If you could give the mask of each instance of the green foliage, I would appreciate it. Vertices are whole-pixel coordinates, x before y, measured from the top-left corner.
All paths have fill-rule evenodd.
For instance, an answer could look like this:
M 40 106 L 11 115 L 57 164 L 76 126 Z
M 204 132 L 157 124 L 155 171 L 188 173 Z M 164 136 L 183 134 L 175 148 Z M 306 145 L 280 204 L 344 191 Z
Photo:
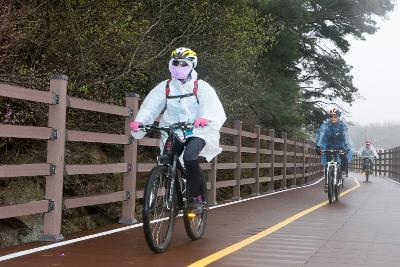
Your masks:
M 277 37 L 276 45 L 262 56 L 263 68 L 263 82 L 271 85 L 271 91 L 288 90 L 279 86 L 282 80 L 294 81 L 298 92 L 295 96 L 296 115 L 302 118 L 304 129 L 313 130 L 322 122 L 323 116 L 322 106 L 329 103 L 333 104 L 339 100 L 349 103 L 354 102 L 358 95 L 350 74 L 351 67 L 345 61 L 342 56 L 349 50 L 349 43 L 346 38 L 350 35 L 358 39 L 364 39 L 364 33 L 372 34 L 378 29 L 373 16 L 385 16 L 394 8 L 395 0 L 368 0 L 364 1 L 350 0 L 273 0 L 267 1 L 255 0 L 251 3 L 263 14 L 269 14 L 273 19 L 273 24 L 282 29 Z M 283 101 L 280 107 L 273 112 L 283 114 L 288 112 L 287 107 L 293 105 L 293 99 L 290 93 L 286 100 L 282 98 L 277 101 Z M 264 107 L 271 104 L 276 97 L 266 97 L 264 103 Z M 284 121 L 277 121 L 272 126 L 278 129 Z M 292 127 L 298 128 L 297 120 L 293 120 Z
M 206 80 L 215 87 L 223 102 L 230 119 L 238 119 L 293 132 L 322 118 L 309 111 L 321 108 L 321 103 L 334 102 L 339 99 L 351 104 L 357 96 L 357 91 L 352 82 L 351 69 L 341 56 L 349 50 L 348 35 L 361 39 L 365 33 L 374 33 L 377 29 L 373 16 L 386 16 L 393 8 L 394 0 L 313 0 L 243 0 L 227 1 L 173 0 L 165 2 L 151 1 L 120 1 L 116 0 L 100 1 L 72 0 L 44 1 L 13 1 L 1 0 L 0 57 L 0 81 L 46 90 L 48 86 L 47 74 L 57 72 L 69 75 L 69 95 L 123 105 L 125 92 L 133 90 L 144 97 L 158 81 L 168 78 L 167 62 L 170 51 L 177 46 L 189 46 L 199 53 L 199 77 Z M 5 103 L 11 105 L 20 116 L 18 120 L 28 124 L 46 124 L 46 116 L 36 120 L 28 115 L 32 113 L 46 114 L 46 109 L 28 103 L 16 104 L 12 101 L 0 99 L 0 120 L 4 120 Z M 98 131 L 106 128 L 110 120 L 99 120 L 97 115 L 74 113 L 69 120 L 73 126 L 82 121 L 98 121 Z

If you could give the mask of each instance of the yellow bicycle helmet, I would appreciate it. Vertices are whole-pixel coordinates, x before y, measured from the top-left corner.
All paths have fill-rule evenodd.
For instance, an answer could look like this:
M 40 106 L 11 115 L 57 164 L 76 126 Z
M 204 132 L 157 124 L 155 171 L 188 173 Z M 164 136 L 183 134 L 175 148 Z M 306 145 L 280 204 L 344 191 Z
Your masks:
M 193 63 L 193 67 L 194 69 L 197 65 L 197 56 L 195 52 L 189 48 L 181 47 L 176 49 L 171 53 L 171 58 L 176 59 L 184 59 L 188 60 Z

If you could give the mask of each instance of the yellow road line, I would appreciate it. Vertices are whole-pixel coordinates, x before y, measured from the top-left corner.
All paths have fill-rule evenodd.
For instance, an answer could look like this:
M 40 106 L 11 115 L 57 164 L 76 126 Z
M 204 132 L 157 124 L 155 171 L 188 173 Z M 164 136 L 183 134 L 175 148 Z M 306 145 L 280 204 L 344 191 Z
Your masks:
M 251 244 L 260 239 L 265 237 L 274 232 L 282 228 L 300 218 L 328 204 L 328 200 L 320 203 L 312 207 L 298 213 L 288 218 L 283 221 L 260 232 L 239 242 L 232 245 L 210 255 L 204 258 L 189 265 L 188 267 L 196 267 L 205 266 L 222 258 Z M 360 184 L 356 178 L 354 178 L 356 185 L 342 193 L 341 192 L 341 196 L 343 196 L 354 190 L 360 186 Z

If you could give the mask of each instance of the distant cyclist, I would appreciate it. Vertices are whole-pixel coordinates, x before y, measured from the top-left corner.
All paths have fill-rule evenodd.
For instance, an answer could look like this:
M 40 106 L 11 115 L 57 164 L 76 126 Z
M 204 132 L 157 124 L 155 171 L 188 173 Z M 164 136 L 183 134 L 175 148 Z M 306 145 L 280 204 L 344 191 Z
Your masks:
M 346 171 L 348 166 L 348 161 L 352 159 L 352 153 L 351 142 L 349 138 L 348 127 L 346 122 L 340 119 L 342 112 L 336 107 L 334 107 L 329 110 L 328 114 L 329 118 L 324 121 L 320 127 L 316 137 L 316 151 L 318 155 L 322 155 L 321 158 L 321 162 L 325 167 L 325 185 L 324 189 L 326 192 L 328 187 L 327 182 L 327 177 L 326 168 L 327 164 L 326 153 L 322 154 L 322 151 L 332 149 L 338 150 L 342 150 L 346 153 L 336 160 L 341 163 L 341 169 Z
M 194 123 L 195 128 L 191 131 L 185 133 L 186 137 L 185 150 L 183 153 L 183 159 L 187 174 L 187 182 L 189 193 L 192 198 L 191 203 L 191 211 L 199 215 L 202 211 L 202 202 L 206 200 L 201 198 L 202 187 L 201 179 L 203 174 L 198 160 L 199 156 L 205 157 L 209 161 L 223 150 L 219 147 L 220 129 L 226 120 L 226 116 L 222 105 L 215 91 L 207 82 L 197 79 L 197 72 L 195 71 L 198 61 L 197 55 L 192 49 L 181 47 L 172 51 L 168 66 L 171 74 L 171 78 L 163 81 L 150 91 L 144 100 L 139 110 L 135 119 L 130 125 L 131 130 L 135 131 L 139 128 L 141 124 L 152 124 L 164 109 L 164 111 L 160 120 L 160 126 L 168 126 L 178 122 L 185 122 Z M 139 139 L 144 137 L 144 133 L 134 132 L 134 137 Z M 181 139 L 184 137 L 182 132 L 177 132 Z
M 371 161 L 371 164 L 370 169 L 373 169 L 373 163 L 372 159 L 379 157 L 375 149 L 372 145 L 371 141 L 366 141 L 364 146 L 361 147 L 359 151 L 359 153 L 363 161 L 363 165 L 362 166 L 363 172 L 365 172 L 367 164 L 367 161 L 370 157 Z

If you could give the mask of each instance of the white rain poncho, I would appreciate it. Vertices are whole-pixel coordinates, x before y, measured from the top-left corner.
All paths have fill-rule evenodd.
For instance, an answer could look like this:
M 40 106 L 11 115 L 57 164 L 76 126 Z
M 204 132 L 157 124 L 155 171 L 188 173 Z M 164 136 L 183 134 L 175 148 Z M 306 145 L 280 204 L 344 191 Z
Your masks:
M 360 148 L 359 153 L 362 158 L 370 157 L 371 158 L 378 157 L 378 155 L 375 149 L 371 144 L 369 148 L 368 149 L 365 145 Z
M 205 140 L 206 144 L 199 156 L 205 157 L 207 161 L 210 161 L 223 150 L 219 146 L 219 140 L 220 136 L 219 131 L 226 120 L 226 116 L 222 105 L 214 89 L 205 81 L 199 79 L 197 96 L 199 104 L 195 96 L 168 99 L 167 107 L 160 120 L 160 126 L 167 126 L 179 122 L 188 122 L 192 123 L 198 118 L 205 118 L 209 120 L 208 126 L 203 127 L 193 128 L 193 137 L 199 137 Z M 135 120 L 145 124 L 152 124 L 164 108 L 166 103 L 166 89 L 167 79 L 152 89 L 143 102 L 137 115 Z M 172 78 L 169 85 L 170 91 L 169 96 L 181 95 L 193 93 L 194 82 L 197 78 L 197 72 L 193 69 L 191 75 L 192 79 L 184 84 L 177 80 Z M 132 134 L 135 138 L 140 139 L 144 137 L 145 133 L 139 131 Z M 177 132 L 180 137 L 184 137 L 181 132 Z M 160 143 L 160 148 L 163 149 L 162 145 L 165 140 Z

